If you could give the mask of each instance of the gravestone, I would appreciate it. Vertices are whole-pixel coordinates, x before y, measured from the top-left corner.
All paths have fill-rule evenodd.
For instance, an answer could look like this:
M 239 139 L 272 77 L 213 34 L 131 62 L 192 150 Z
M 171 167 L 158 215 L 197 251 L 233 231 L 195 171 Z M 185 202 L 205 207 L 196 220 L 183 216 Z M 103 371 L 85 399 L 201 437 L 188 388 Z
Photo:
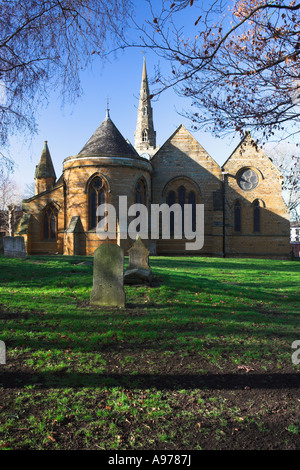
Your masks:
M 124 275 L 124 284 L 150 284 L 153 278 L 151 269 L 149 265 L 149 255 L 150 253 L 143 243 L 139 236 L 132 246 L 128 251 L 129 257 L 129 264 L 127 269 Z
M 21 236 L 12 237 L 10 236 L 6 236 L 4 237 L 3 238 L 3 245 L 4 255 L 5 257 L 16 258 L 26 258 L 25 239 Z
M 0 364 L 6 364 L 6 347 L 4 342 L 2 341 L 0 341 Z
M 151 255 L 155 255 L 157 254 L 156 251 L 156 241 L 148 240 L 147 247 L 149 251 L 150 256 Z
M 92 305 L 116 307 L 125 307 L 125 297 L 123 276 L 124 268 L 124 252 L 117 244 L 101 244 L 94 252 L 94 259 L 93 288 L 90 297 L 90 304 Z
M 0 232 L 0 254 L 3 254 L 4 252 L 3 243 L 3 239 L 5 235 L 5 232 Z

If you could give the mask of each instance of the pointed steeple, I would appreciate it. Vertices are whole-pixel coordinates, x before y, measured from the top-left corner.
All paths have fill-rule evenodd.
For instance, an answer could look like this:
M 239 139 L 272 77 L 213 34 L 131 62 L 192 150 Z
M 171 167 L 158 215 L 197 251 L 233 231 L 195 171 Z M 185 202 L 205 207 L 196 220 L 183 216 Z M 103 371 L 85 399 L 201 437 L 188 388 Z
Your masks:
M 41 155 L 39 163 L 36 167 L 35 176 L 35 182 L 36 194 L 51 188 L 55 184 L 56 176 L 54 168 L 47 141 L 45 141 L 44 147 Z
M 138 153 L 142 156 L 143 153 L 150 154 L 151 157 L 154 153 L 156 148 L 156 132 L 154 131 L 153 118 L 153 113 L 151 103 L 147 74 L 145 57 L 144 56 L 142 78 L 140 92 L 138 112 L 137 123 L 135 134 L 135 148 Z
M 148 96 L 149 94 L 149 88 L 147 75 L 146 64 L 145 57 L 144 55 L 143 62 L 143 68 L 142 77 L 141 90 L 141 94 L 145 88 L 146 91 Z

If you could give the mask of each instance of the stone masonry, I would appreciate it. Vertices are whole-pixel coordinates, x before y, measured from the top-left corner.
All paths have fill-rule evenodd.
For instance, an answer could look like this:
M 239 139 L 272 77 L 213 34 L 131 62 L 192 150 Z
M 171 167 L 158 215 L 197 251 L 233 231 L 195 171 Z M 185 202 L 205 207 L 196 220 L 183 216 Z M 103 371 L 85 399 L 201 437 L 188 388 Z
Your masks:
M 150 209 L 151 204 L 163 204 L 171 200 L 182 205 L 194 200 L 194 204 L 204 204 L 204 247 L 196 252 L 185 252 L 185 240 L 143 240 L 158 255 L 179 254 L 215 256 L 288 258 L 290 254 L 289 239 L 289 213 L 282 197 L 282 177 L 277 168 L 248 134 L 221 167 L 183 125 L 179 126 L 161 147 L 157 147 L 146 67 L 144 60 L 137 124 L 135 135 L 135 147 L 125 140 L 111 119 L 108 110 L 106 117 L 78 154 L 66 158 L 63 163 L 61 175 L 57 180 L 47 141 L 35 173 L 36 195 L 23 202 L 23 215 L 18 234 L 24 237 L 27 253 L 57 253 L 69 255 L 92 255 L 102 242 L 96 234 L 96 208 L 100 203 L 111 204 L 116 208 L 117 228 L 116 238 L 108 243 L 118 244 L 127 255 L 133 240 L 120 238 L 119 227 L 120 215 L 118 209 L 119 196 L 127 196 L 129 206 L 139 201 Z M 251 175 L 251 181 L 247 181 L 247 175 Z

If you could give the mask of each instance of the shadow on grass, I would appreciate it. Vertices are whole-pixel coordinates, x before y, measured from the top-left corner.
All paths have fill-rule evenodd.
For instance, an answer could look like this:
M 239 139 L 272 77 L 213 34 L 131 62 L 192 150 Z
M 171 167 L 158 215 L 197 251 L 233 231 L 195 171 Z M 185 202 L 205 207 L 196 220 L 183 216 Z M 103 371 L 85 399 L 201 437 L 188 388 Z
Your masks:
M 170 291 L 180 291 L 192 294 L 200 292 L 210 295 L 225 295 L 232 298 L 245 298 L 251 300 L 267 300 L 272 301 L 277 292 L 271 272 L 275 270 L 263 265 L 258 269 L 257 263 L 253 268 L 254 272 L 249 280 L 231 278 L 227 275 L 235 274 L 229 272 L 228 265 L 222 268 L 215 263 L 208 264 L 198 258 L 197 261 L 175 260 L 155 260 L 152 267 L 154 275 L 159 281 L 158 285 L 150 287 L 154 291 L 162 288 L 166 290 L 165 295 L 170 295 Z M 67 289 L 67 293 L 78 287 L 92 291 L 93 276 L 92 267 L 76 266 L 76 271 L 72 264 L 61 266 L 52 265 L 48 262 L 46 266 L 42 264 L 23 268 L 23 275 L 20 275 L 20 265 L 10 266 L 8 276 L 4 280 L 10 288 L 19 288 L 21 283 L 22 288 L 44 289 L 46 284 L 49 291 L 58 296 L 57 289 Z M 208 274 L 206 269 L 219 268 L 221 274 L 223 269 L 227 269 L 225 279 L 208 278 L 202 274 Z M 298 285 L 298 280 L 293 281 L 288 276 L 279 283 L 282 290 Z M 169 273 L 156 272 L 155 267 L 161 266 L 165 267 L 167 263 Z M 137 292 L 139 288 L 148 288 L 148 286 L 124 286 L 133 289 Z M 244 269 L 244 265 L 233 264 L 232 269 Z M 294 271 L 291 267 L 291 262 L 286 270 L 290 273 Z M 193 262 L 196 270 L 202 266 L 203 271 L 193 271 Z M 279 265 L 277 271 L 285 271 Z M 185 265 L 188 270 L 184 275 Z M 176 272 L 177 266 L 181 271 Z M 130 300 L 130 307 L 134 303 Z M 158 308 L 157 301 L 154 308 Z
M 119 352 L 126 351 L 130 353 L 146 351 L 179 350 L 184 349 L 201 351 L 208 348 L 206 343 L 214 342 L 214 348 L 222 350 L 232 347 L 235 352 L 240 351 L 255 355 L 259 345 L 258 341 L 268 342 L 270 348 L 274 340 L 280 341 L 283 349 L 290 345 L 295 338 L 295 330 L 298 324 L 298 315 L 270 311 L 258 310 L 239 305 L 238 314 L 223 306 L 212 307 L 207 304 L 187 306 L 180 303 L 163 305 L 131 304 L 130 308 L 117 310 L 101 309 L 98 314 L 97 308 L 82 309 L 72 313 L 45 314 L 36 312 L 16 312 L 0 307 L 0 319 L 5 327 L 2 334 L 9 351 L 22 346 L 36 351 L 63 350 L 71 348 L 73 352 Z M 252 345 L 243 343 L 253 336 L 256 338 Z
M 4 372 L 0 374 L 0 380 L 3 388 L 24 388 L 25 386 L 34 385 L 38 388 L 96 388 L 119 387 L 130 389 L 135 388 L 144 389 L 153 388 L 159 390 L 167 389 L 176 390 L 186 389 L 219 390 L 281 389 L 297 389 L 300 385 L 300 373 L 246 374 L 205 374 L 201 375 L 185 374 L 156 375 L 152 374 L 106 374 L 63 372 L 32 372 Z
M 175 257 L 150 257 L 150 263 L 152 268 L 156 266 L 159 267 L 163 267 L 167 265 L 170 270 L 175 268 L 182 269 L 182 268 L 195 269 L 201 268 L 206 269 L 220 269 L 236 271 L 238 270 L 255 271 L 285 271 L 289 272 L 293 271 L 297 272 L 299 269 L 299 260 L 272 260 L 256 258 L 218 258 L 200 257 L 195 255 L 195 257 L 177 256 Z

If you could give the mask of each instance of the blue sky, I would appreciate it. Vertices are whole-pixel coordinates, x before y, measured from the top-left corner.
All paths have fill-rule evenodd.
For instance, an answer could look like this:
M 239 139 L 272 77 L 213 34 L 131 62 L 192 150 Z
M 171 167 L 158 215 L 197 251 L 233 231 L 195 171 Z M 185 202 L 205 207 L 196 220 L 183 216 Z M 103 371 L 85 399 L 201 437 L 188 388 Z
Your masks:
M 143 51 L 137 48 L 133 48 L 118 52 L 116 56 L 110 56 L 109 61 L 104 62 L 95 54 L 93 67 L 82 72 L 81 79 L 83 94 L 74 105 L 61 106 L 61 98 L 55 90 L 50 91 L 48 98 L 48 106 L 38 110 L 38 133 L 30 139 L 25 140 L 22 136 L 11 138 L 10 156 L 15 162 L 15 171 L 13 177 L 22 190 L 28 184 L 34 182 L 35 166 L 38 164 L 45 140 L 47 140 L 57 177 L 61 176 L 63 165 L 63 160 L 69 156 L 77 154 L 105 118 L 107 98 L 109 98 L 110 117 L 124 137 L 134 144 L 134 133 L 136 125 L 138 100 L 142 74 L 143 58 Z M 181 123 L 190 131 L 191 122 L 178 113 L 189 110 L 190 100 L 186 98 L 178 97 L 173 90 L 169 89 L 152 102 L 154 122 L 157 138 L 157 145 L 162 145 Z M 240 136 L 232 134 L 219 139 L 206 132 L 191 132 L 209 154 L 221 165 L 222 165 L 240 141 Z M 176 17 L 177 25 L 184 26 L 184 33 L 185 37 L 197 35 L 197 28 L 194 24 L 201 11 L 201 1 L 194 3 L 192 8 L 188 7 Z M 155 68 L 159 63 L 162 72 L 169 70 L 169 64 L 163 62 L 152 50 L 145 50 L 148 77 L 151 82 L 155 72 Z M 136 6 L 136 17 L 137 23 L 142 24 L 145 18 L 150 18 L 146 8 L 147 4 L 146 0 L 133 0 Z M 161 0 L 152 0 L 153 5 L 159 9 Z M 130 34 L 133 38 L 137 34 L 130 29 Z
M 109 98 L 110 116 L 122 135 L 133 144 L 137 117 L 137 106 L 142 74 L 143 58 L 142 52 L 135 49 L 121 53 L 109 63 L 101 64 L 96 62 L 91 70 L 82 73 L 82 81 L 83 95 L 73 106 L 66 105 L 62 108 L 60 97 L 54 92 L 50 94 L 48 106 L 39 111 L 38 124 L 38 134 L 25 141 L 22 136 L 12 139 L 10 153 L 16 164 L 14 178 L 19 185 L 23 186 L 34 181 L 34 175 L 35 167 L 38 162 L 44 145 L 44 141 L 47 140 L 57 177 L 62 173 L 62 163 L 66 157 L 77 154 L 105 118 L 107 98 Z M 157 144 L 161 146 L 181 123 L 190 130 L 191 122 L 177 113 L 191 105 L 189 100 L 177 97 L 173 90 L 168 90 L 152 103 L 153 109 L 154 125 L 157 135 Z M 239 136 L 218 139 L 205 132 L 193 132 L 194 136 L 208 152 L 219 164 L 223 163 L 240 140 Z M 149 80 L 154 74 L 154 66 L 158 60 L 155 54 L 146 53 L 146 63 Z
M 137 117 L 137 106 L 142 74 L 143 54 L 141 50 L 135 48 L 119 52 L 116 57 L 111 57 L 109 62 L 103 62 L 95 55 L 95 61 L 92 68 L 82 73 L 82 83 L 83 95 L 74 105 L 61 107 L 61 99 L 54 89 L 49 95 L 49 103 L 47 107 L 40 109 L 37 121 L 39 133 L 30 140 L 25 141 L 21 136 L 11 139 L 11 156 L 16 163 L 14 178 L 21 188 L 34 181 L 35 167 L 39 160 L 44 144 L 47 139 L 57 177 L 61 176 L 63 160 L 67 157 L 78 153 L 105 117 L 107 97 L 109 97 L 110 114 L 111 118 L 123 136 L 133 144 Z M 190 130 L 191 122 L 177 113 L 187 109 L 190 105 L 190 100 L 178 97 L 173 90 L 168 90 L 152 103 L 153 107 L 154 125 L 156 132 L 158 145 L 162 145 L 181 123 Z M 232 135 L 226 138 L 218 139 L 205 132 L 193 132 L 194 136 L 215 160 L 220 164 L 224 162 L 239 142 L 240 137 Z M 154 67 L 159 63 L 159 59 L 152 50 L 145 53 L 149 81 L 154 75 Z M 198 12 L 192 9 L 187 9 L 179 17 L 182 24 L 193 25 Z M 143 20 L 147 15 L 144 10 L 145 2 L 140 0 L 136 4 L 140 10 L 136 12 L 137 19 Z M 160 65 L 163 71 L 168 65 L 160 61 Z M 154 4 L 160 5 L 159 0 L 154 0 Z

